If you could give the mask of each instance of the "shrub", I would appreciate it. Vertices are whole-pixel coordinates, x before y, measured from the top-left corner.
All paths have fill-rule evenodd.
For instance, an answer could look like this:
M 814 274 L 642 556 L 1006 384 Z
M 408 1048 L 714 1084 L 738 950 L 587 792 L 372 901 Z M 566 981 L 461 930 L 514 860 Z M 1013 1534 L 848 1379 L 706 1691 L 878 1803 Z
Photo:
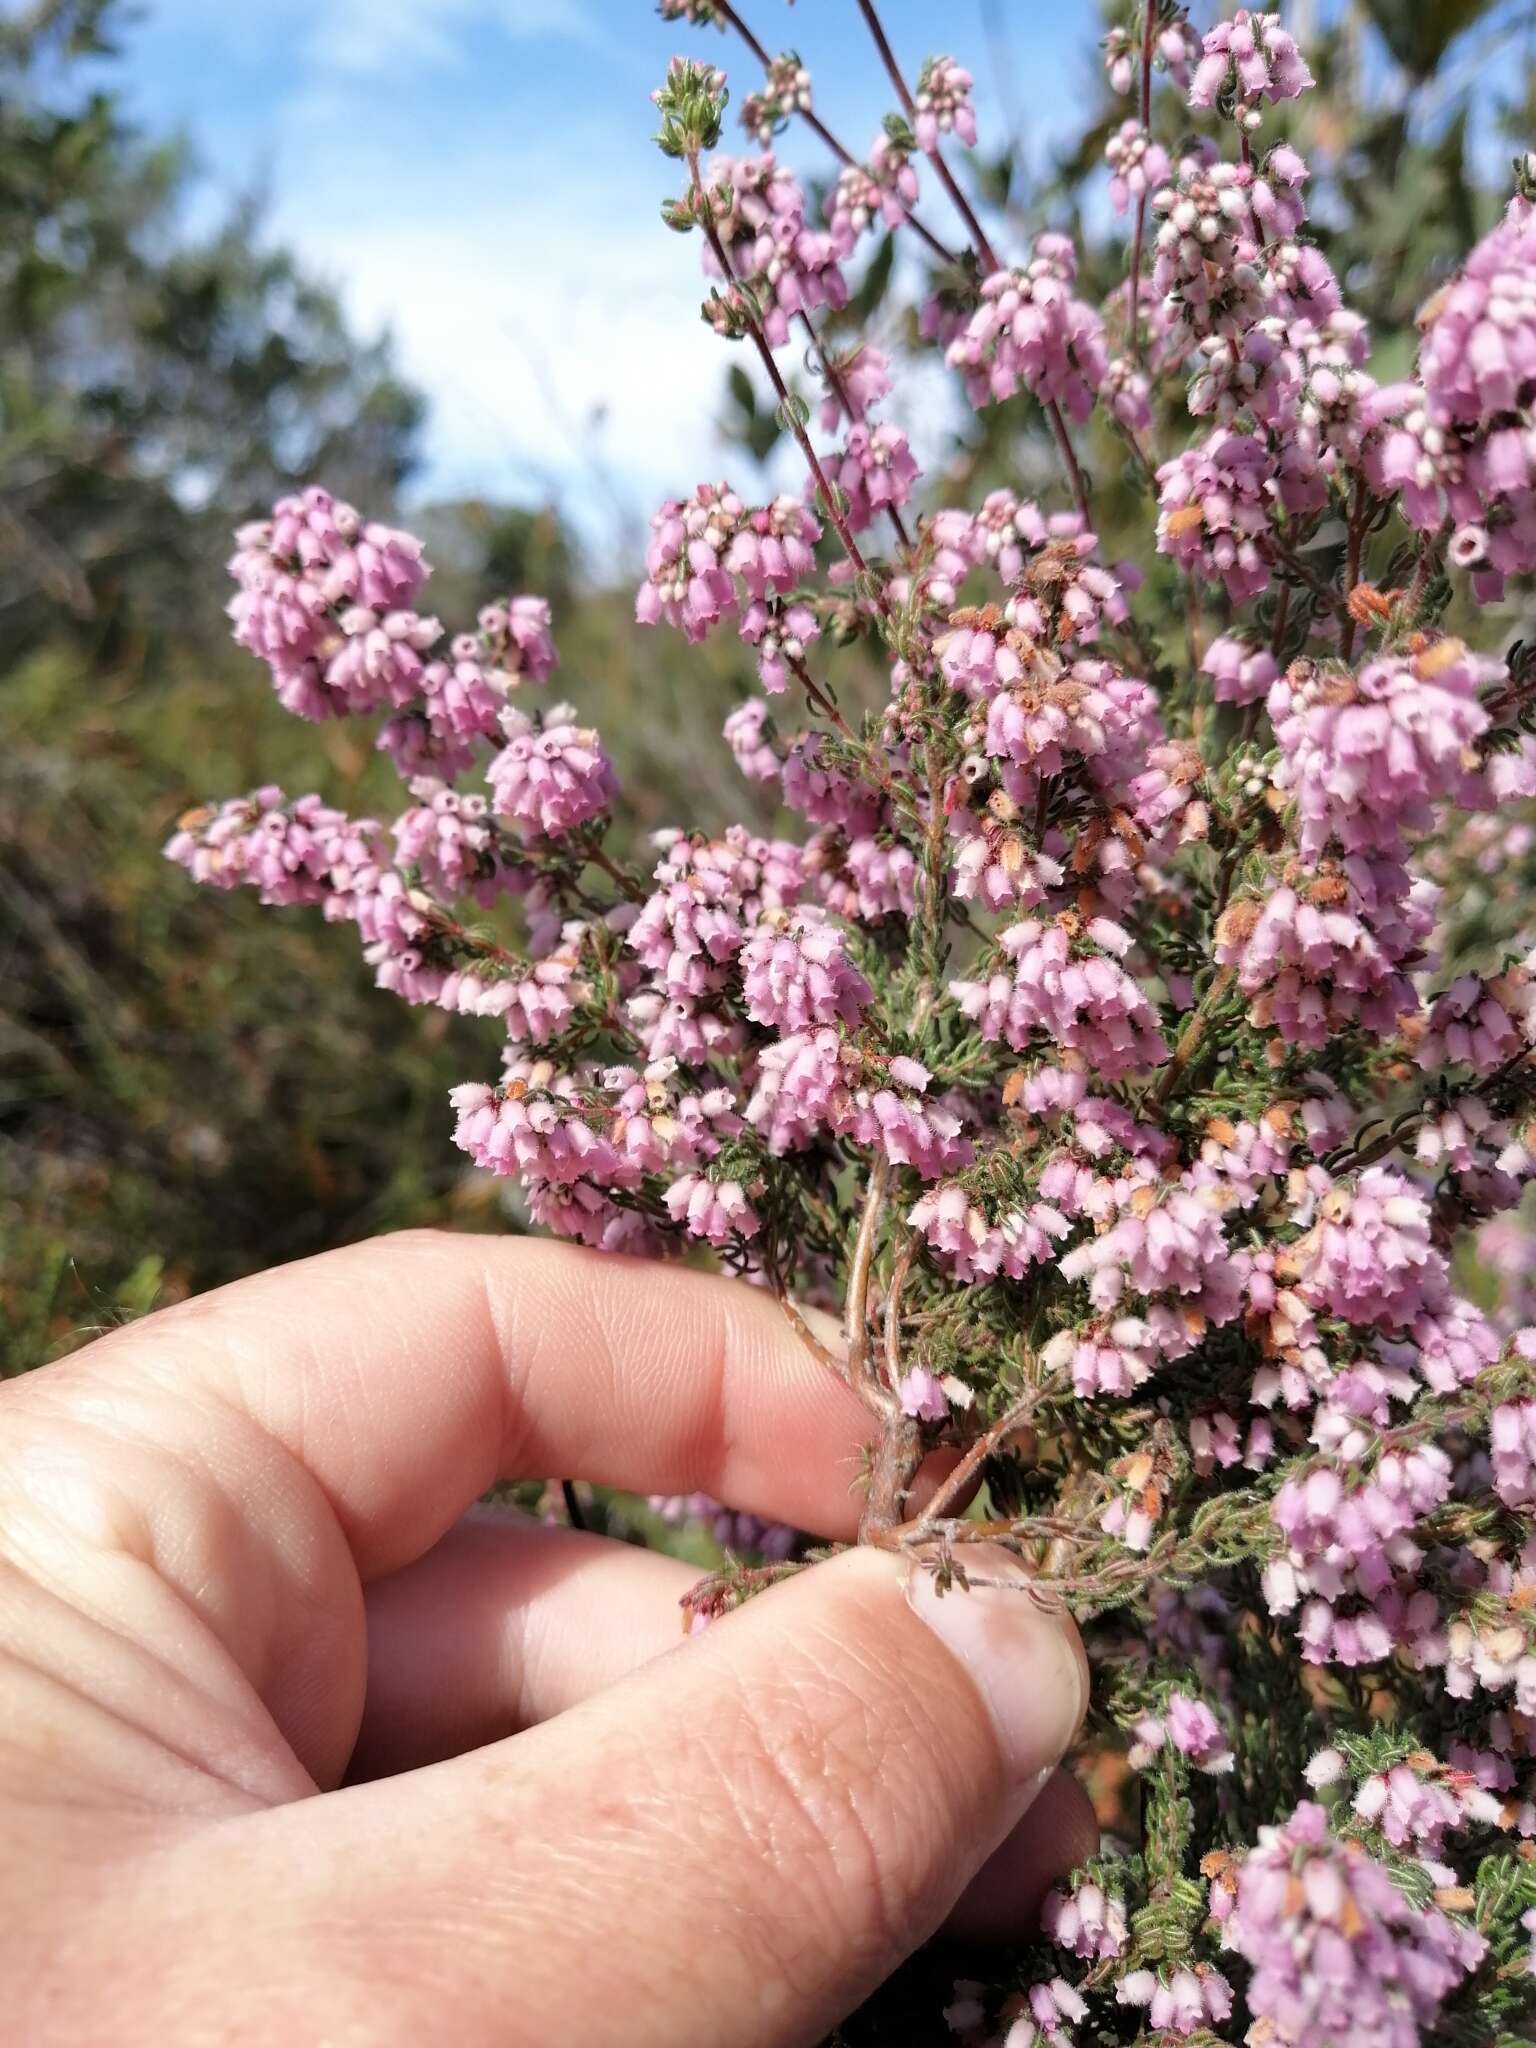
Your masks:
M 1472 1227 L 1513 1216 L 1535 1168 L 1536 959 L 1507 937 L 1479 961 L 1447 954 L 1442 900 L 1497 854 L 1504 805 L 1536 795 L 1536 664 L 1471 646 L 1447 622 L 1536 568 L 1536 220 L 1526 186 L 1423 311 L 1415 375 L 1379 384 L 1367 330 L 1307 227 L 1308 164 L 1272 122 L 1313 80 L 1278 16 L 1240 10 L 1202 38 L 1160 0 L 1108 38 L 1110 79 L 1133 103 L 1108 145 L 1128 246 L 1125 280 L 1102 306 L 1083 295 L 1073 241 L 1044 231 L 1016 263 L 1000 257 L 943 152 L 974 133 L 968 72 L 939 56 L 909 85 L 862 0 L 899 105 L 865 160 L 845 157 L 821 217 L 774 153 L 721 155 L 724 74 L 680 57 L 654 98 L 681 185 L 666 220 L 700 242 L 712 326 L 753 353 L 806 464 L 806 490 L 760 503 L 707 483 L 657 512 L 636 618 L 694 641 L 735 634 L 753 650 L 764 692 L 727 721 L 735 761 L 804 821 L 798 836 L 671 830 L 627 853 L 610 827 L 617 779 L 599 736 L 546 689 L 557 661 L 547 605 L 515 595 L 451 638 L 416 606 L 428 571 L 418 542 L 311 488 L 238 536 L 232 619 L 290 710 L 312 720 L 373 715 L 410 800 L 391 823 L 269 788 L 189 814 L 167 850 L 199 880 L 355 926 L 381 988 L 491 1023 L 502 1065 L 454 1090 L 455 1139 L 481 1168 L 518 1179 L 533 1221 L 619 1255 L 699 1251 L 765 1289 L 876 1422 L 861 1538 L 902 1552 L 958 1599 L 1000 1545 L 1083 1624 L 1096 1684 L 1084 1755 L 1105 1784 L 1106 1848 L 1050 1899 L 1039 1940 L 949 2000 L 951 2030 L 1012 2048 L 1118 2038 L 1378 2045 L 1507 2038 L 1530 2008 L 1536 1689 L 1536 1335 L 1465 1297 L 1456 1262 Z M 862 240 L 895 230 L 940 262 L 915 318 L 973 406 L 1035 405 L 1059 456 L 1059 494 L 925 508 L 882 348 L 830 338 Z M 1106 560 L 1079 441 L 1111 433 L 1141 503 L 1139 559 Z M 728 1562 L 689 1598 L 702 1622 L 802 1563 L 793 1539 L 692 1501 L 771 1562 Z M 754 142 L 813 112 L 805 67 L 785 55 L 746 102 Z M 952 251 L 921 216 L 920 173 L 944 191 L 971 239 Z M 875 652 L 890 687 L 867 713 L 838 695 Z M 937 1446 L 960 1459 L 921 1512 L 908 1489 Z M 780 363 L 808 347 L 822 385 L 815 417 Z M 823 1347 L 799 1313 L 808 1302 L 841 1314 L 842 1349 Z M 669 16 L 740 26 L 720 0 L 666 0 Z

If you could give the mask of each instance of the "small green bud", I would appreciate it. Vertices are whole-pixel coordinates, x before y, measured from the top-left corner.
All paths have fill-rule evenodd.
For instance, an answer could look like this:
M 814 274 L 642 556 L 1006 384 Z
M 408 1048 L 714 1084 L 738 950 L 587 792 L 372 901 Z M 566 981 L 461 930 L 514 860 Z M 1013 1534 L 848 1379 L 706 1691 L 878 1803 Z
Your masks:
M 651 96 L 661 115 L 661 127 L 655 138 L 663 153 L 674 158 L 690 158 L 718 146 L 723 112 L 728 100 L 724 71 L 687 58 L 673 57 L 664 84 Z

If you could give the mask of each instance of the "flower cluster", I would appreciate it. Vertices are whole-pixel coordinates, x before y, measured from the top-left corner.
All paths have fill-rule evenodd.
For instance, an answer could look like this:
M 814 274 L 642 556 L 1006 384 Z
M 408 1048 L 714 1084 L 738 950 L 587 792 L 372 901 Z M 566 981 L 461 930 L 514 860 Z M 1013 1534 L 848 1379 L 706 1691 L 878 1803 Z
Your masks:
M 1304 1800 L 1284 1824 L 1264 1828 L 1237 1881 L 1236 1898 L 1224 1906 L 1226 1939 L 1254 1970 L 1247 1998 L 1259 2024 L 1268 2021 L 1267 2039 L 1290 2048 L 1321 2042 L 1360 2043 L 1362 2048 L 1413 2048 L 1438 2017 L 1441 2005 L 1485 1952 L 1482 1936 L 1441 1911 L 1414 1906 L 1385 1868 L 1357 1842 L 1331 1834 L 1323 1807 Z
M 1189 85 L 1189 105 L 1200 109 L 1230 103 L 1242 124 L 1256 126 L 1259 102 L 1292 99 L 1311 88 L 1314 81 L 1291 36 L 1282 27 L 1279 12 L 1262 12 L 1241 8 L 1229 19 L 1218 22 L 1204 37 L 1201 55 Z
M 800 500 L 783 495 L 764 507 L 750 508 L 723 482 L 717 486 L 700 485 L 687 501 L 668 501 L 654 517 L 646 560 L 647 576 L 636 597 L 636 618 L 641 624 L 668 622 L 696 643 L 724 620 L 734 619 L 741 638 L 756 649 L 763 686 L 775 692 L 785 689 L 790 667 L 821 631 L 814 611 L 791 595 L 811 571 L 820 527 Z
M 830 232 L 808 225 L 804 192 L 792 173 L 770 151 L 754 158 L 715 157 L 707 167 L 697 204 L 711 222 L 702 257 L 705 273 L 744 293 L 771 344 L 778 347 L 788 340 L 791 317 L 846 304 L 848 289 Z
M 1049 232 L 1037 237 L 1029 265 L 990 276 L 982 286 L 980 307 L 946 352 L 948 363 L 962 371 L 972 404 L 1008 399 L 1022 384 L 1040 400 L 1061 404 L 1075 421 L 1087 420 L 1109 364 L 1102 317 L 1074 293 L 1077 265 L 1075 249 L 1069 238 Z
M 1024 249 L 975 217 L 955 144 L 977 140 L 970 73 L 931 58 L 863 161 L 837 145 L 822 218 L 778 156 L 718 157 L 724 77 L 679 59 L 660 94 L 661 144 L 684 183 L 666 219 L 699 238 L 712 322 L 774 391 L 785 462 L 765 503 L 704 482 L 655 513 L 634 613 L 755 670 L 764 695 L 713 709 L 758 823 L 674 825 L 635 848 L 611 758 L 578 709 L 540 699 L 556 661 L 547 606 L 519 594 L 451 638 L 418 608 L 428 569 L 418 542 L 311 489 L 238 534 L 232 624 L 298 716 L 370 719 L 405 788 L 397 817 L 359 818 L 271 787 L 187 814 L 166 850 L 199 881 L 351 925 L 382 988 L 484 1021 L 488 1049 L 450 1104 L 467 1170 L 495 1179 L 518 1220 L 621 1256 L 704 1259 L 769 1292 L 869 1410 L 861 1532 L 964 1595 L 969 1544 L 1001 1543 L 1080 1619 L 1095 1683 L 1084 1749 L 1119 1842 L 1062 1881 L 1004 1990 L 963 1985 L 946 2013 L 967 2048 L 1065 2048 L 1089 2038 L 1405 2048 L 1421 2038 L 1514 2038 L 1533 2008 L 1536 1803 L 1536 1254 L 1524 1200 L 1536 1173 L 1536 919 L 1516 886 L 1536 850 L 1536 661 L 1479 610 L 1536 567 L 1536 214 L 1520 196 L 1424 308 L 1410 374 L 1378 385 L 1372 339 L 1307 226 L 1310 167 L 1274 126 L 1311 74 L 1276 13 L 1237 9 L 1198 37 L 1175 0 L 1150 0 L 1110 26 L 1108 163 L 1125 245 L 1123 283 L 1098 305 L 1071 238 L 1049 227 Z M 691 1496 L 652 1506 L 703 1525 L 730 1557 L 689 1609 L 699 1623 L 805 1561 L 797 1535 Z M 978 411 L 967 458 L 926 489 L 906 436 L 919 412 L 904 358 L 918 352 Z M 743 109 L 756 145 L 823 128 L 798 57 L 778 57 Z M 912 1506 L 919 1465 L 936 1452 L 985 1475 L 987 1518 Z M 928 253 L 936 266 L 907 315 L 859 332 L 849 309 L 905 290 Z M 953 249 L 918 215 L 920 170 L 970 243 Z M 666 0 L 668 18 L 740 26 L 704 0 Z M 796 1305 L 841 1319 L 836 1351 Z

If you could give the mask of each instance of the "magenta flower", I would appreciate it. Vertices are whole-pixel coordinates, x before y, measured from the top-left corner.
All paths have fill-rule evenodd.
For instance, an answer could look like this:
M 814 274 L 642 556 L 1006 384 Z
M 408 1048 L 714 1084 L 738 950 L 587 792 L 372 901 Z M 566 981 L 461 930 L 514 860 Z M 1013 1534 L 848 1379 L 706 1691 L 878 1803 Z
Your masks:
M 1458 277 L 1420 316 L 1425 328 L 1420 363 L 1426 397 L 1436 419 L 1473 427 L 1487 426 L 1495 417 L 1517 411 L 1523 390 L 1536 375 L 1536 215 L 1526 203 L 1513 201 L 1502 222 L 1475 245 Z M 1504 480 L 1521 486 L 1529 471 L 1523 458 Z
M 1261 1828 L 1258 1845 L 1242 1862 L 1226 1937 L 1253 1968 L 1247 2001 L 1257 2017 L 1269 2024 L 1273 2041 L 1288 2048 L 1414 2048 L 1437 2018 L 1442 2003 L 1480 1959 L 1486 1944 L 1468 1924 L 1433 1909 L 1410 1904 L 1384 1867 L 1358 1843 L 1331 1836 L 1323 1808 L 1304 1800 L 1283 1826 Z
M 1456 794 L 1465 778 L 1467 749 L 1487 729 L 1488 717 L 1474 693 L 1498 668 L 1471 657 L 1461 641 L 1444 638 L 1411 658 L 1389 656 L 1366 665 L 1357 676 L 1309 664 L 1297 665 L 1272 686 L 1267 707 L 1283 755 L 1277 786 L 1295 791 L 1300 811 L 1302 852 L 1315 857 L 1333 840 L 1348 853 L 1397 853 L 1404 829 L 1425 830 L 1432 820 L 1436 803 Z
M 510 711 L 503 718 L 509 739 L 488 770 L 494 811 L 517 821 L 530 833 L 556 838 L 601 815 L 609 807 L 618 789 L 616 775 L 593 730 L 577 728 L 570 707 L 556 706 L 538 728 Z
M 1214 696 L 1218 702 L 1253 703 L 1265 697 L 1278 675 L 1278 666 L 1268 649 L 1252 647 L 1234 635 L 1222 634 L 1213 639 L 1207 648 L 1201 664 L 1202 672 L 1214 678 Z
M 1429 1208 L 1421 1192 L 1401 1175 L 1385 1167 L 1371 1167 L 1352 1185 L 1342 1184 L 1327 1195 L 1300 1262 L 1302 1292 L 1313 1304 L 1346 1321 L 1392 1329 L 1408 1324 L 1421 1308 L 1438 1306 L 1446 1294 L 1447 1274 L 1444 1258 L 1431 1241 Z
M 1127 118 L 1109 139 L 1104 152 L 1111 171 L 1110 196 L 1117 213 L 1125 214 L 1134 202 L 1138 203 L 1169 177 L 1170 165 L 1167 153 L 1134 118 Z
M 745 938 L 740 954 L 745 1004 L 748 1015 L 758 1024 L 786 1033 L 798 1033 L 826 1024 L 855 1025 L 874 994 L 868 983 L 846 955 L 846 934 L 819 909 L 805 907 L 772 913 Z
M 722 732 L 742 774 L 752 781 L 772 781 L 780 773 L 780 759 L 775 747 L 765 738 L 765 727 L 769 714 L 766 701 L 752 698 L 729 714 Z
M 760 1229 L 760 1221 L 741 1185 L 730 1179 L 715 1180 L 692 1172 L 675 1181 L 666 1191 L 665 1206 L 673 1221 L 682 1225 L 689 1234 L 719 1247 L 735 1238 L 750 1239 Z
M 1280 14 L 1239 8 L 1229 20 L 1219 21 L 1204 37 L 1201 57 L 1189 86 L 1189 104 L 1196 108 L 1214 107 L 1223 96 L 1236 101 L 1240 116 L 1263 99 L 1273 102 L 1296 97 L 1313 86 L 1314 80 L 1291 37 L 1280 25 Z
M 1158 473 L 1160 488 L 1157 546 L 1191 573 L 1222 584 L 1235 604 L 1257 597 L 1268 585 L 1271 571 L 1262 545 L 1268 534 L 1275 489 L 1273 457 L 1259 438 L 1219 429 L 1205 443 L 1164 464 Z
M 1153 1010 L 1136 982 L 1118 963 L 1131 944 L 1126 934 L 1104 918 L 1075 934 L 1071 919 L 1046 923 L 1027 918 L 1005 930 L 998 943 L 1013 965 L 1012 975 L 1000 969 L 984 981 L 955 981 L 950 990 L 964 1015 L 974 1020 L 984 1039 L 1002 1038 L 1021 1051 L 1037 1031 L 1059 1046 L 1079 1050 L 1107 1078 L 1160 1063 L 1168 1054 Z
M 949 1412 L 949 1404 L 940 1381 L 924 1367 L 916 1366 L 903 1376 L 897 1391 L 903 1414 L 934 1424 L 945 1420 Z
M 929 58 L 921 72 L 914 97 L 916 110 L 915 131 L 919 148 L 930 154 L 937 148 L 941 133 L 953 132 L 965 144 L 974 148 L 978 133 L 971 101 L 973 77 L 949 55 Z
M 1058 1890 L 1049 1894 L 1041 1910 L 1041 1929 L 1056 1946 L 1088 1960 L 1110 1960 L 1122 1953 L 1130 1935 L 1123 1900 L 1092 1880 L 1080 1883 L 1070 1894 Z
M 846 494 L 848 500 L 847 521 L 853 531 L 861 531 L 874 523 L 877 514 L 888 507 L 899 507 L 908 501 L 919 472 L 904 434 L 888 422 L 869 427 L 861 421 L 850 428 L 838 452 L 822 464 L 830 482 Z
M 1037 237 L 1031 263 L 1024 269 L 998 272 L 982 285 L 982 303 L 961 335 L 947 347 L 946 361 L 963 371 L 970 400 L 977 407 L 1009 397 L 1023 384 L 1039 399 L 1059 403 L 1073 420 L 1087 419 L 1107 368 L 1108 352 L 1099 315 L 1071 292 L 1076 276 L 1076 253 L 1068 237 L 1048 233 Z

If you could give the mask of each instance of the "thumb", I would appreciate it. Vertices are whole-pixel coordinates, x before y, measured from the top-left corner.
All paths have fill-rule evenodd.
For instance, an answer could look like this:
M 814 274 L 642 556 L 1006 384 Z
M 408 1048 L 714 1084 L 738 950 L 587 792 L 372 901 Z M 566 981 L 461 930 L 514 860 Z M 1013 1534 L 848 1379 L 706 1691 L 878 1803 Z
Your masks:
M 976 1589 L 936 1595 L 932 1576 L 885 1552 L 852 1550 L 775 1588 L 608 1690 L 531 1733 L 383 1786 L 347 1793 L 354 1857 L 364 1796 L 378 1798 L 381 1826 L 412 1841 L 409 1881 L 430 1925 L 452 1917 L 459 1987 L 479 1984 L 492 2012 L 524 2014 L 530 2039 L 558 2039 L 565 2048 L 612 2043 L 619 2025 L 628 2048 L 781 2048 L 818 2039 L 940 1924 L 971 1876 L 1016 1824 L 1073 1738 L 1086 1700 L 1086 1666 L 1074 1627 L 1036 1604 L 1021 1566 L 1000 1551 L 976 1553 Z M 398 1906 L 380 1915 L 397 1944 L 414 1917 Z M 462 2039 L 481 2038 L 465 2012 Z

